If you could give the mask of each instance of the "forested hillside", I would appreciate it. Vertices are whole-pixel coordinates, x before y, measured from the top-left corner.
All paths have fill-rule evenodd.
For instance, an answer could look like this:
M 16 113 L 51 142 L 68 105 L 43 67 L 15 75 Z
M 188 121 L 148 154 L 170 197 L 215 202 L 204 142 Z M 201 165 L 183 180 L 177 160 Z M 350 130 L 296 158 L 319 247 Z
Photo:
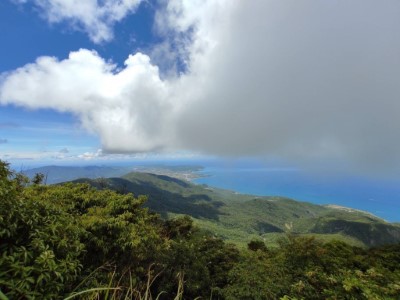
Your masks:
M 366 249 L 349 245 L 339 241 L 322 242 L 312 237 L 298 235 L 292 231 L 282 235 L 276 247 L 271 247 L 260 239 L 250 241 L 245 248 L 239 248 L 195 226 L 189 216 L 165 220 L 143 206 L 146 202 L 146 197 L 121 194 L 105 188 L 104 182 L 100 182 L 104 188 L 99 190 L 83 183 L 70 183 L 52 186 L 42 185 L 42 176 L 37 176 L 31 181 L 19 174 L 12 173 L 5 162 L 0 163 L 0 299 L 208 299 L 397 299 L 400 292 L 400 244 L 395 244 Z M 194 199 L 192 204 L 196 206 L 199 199 Z
M 81 179 L 74 182 L 87 183 L 99 189 L 110 189 L 123 193 L 132 193 L 136 195 L 148 195 L 148 200 L 145 205 L 151 210 L 157 212 L 165 219 L 189 214 L 199 226 L 212 232 L 222 238 L 240 245 L 247 244 L 251 239 L 258 238 L 274 244 L 289 231 L 296 234 L 312 235 L 324 240 L 337 239 L 358 246 L 376 246 L 391 243 L 400 242 L 400 226 L 392 224 L 365 212 L 328 206 L 322 206 L 281 197 L 263 197 L 239 194 L 234 192 L 193 184 L 189 182 L 166 176 L 133 172 L 118 178 Z

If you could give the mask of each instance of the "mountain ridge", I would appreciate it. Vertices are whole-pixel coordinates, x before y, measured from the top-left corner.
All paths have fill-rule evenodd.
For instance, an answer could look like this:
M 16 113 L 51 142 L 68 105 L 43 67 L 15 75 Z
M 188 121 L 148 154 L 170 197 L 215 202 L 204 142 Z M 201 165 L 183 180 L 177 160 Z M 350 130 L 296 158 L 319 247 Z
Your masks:
M 146 206 L 151 210 L 158 213 L 164 218 L 169 218 L 181 215 L 190 215 L 198 225 L 229 241 L 241 244 L 247 243 L 251 238 L 260 238 L 268 242 L 274 243 L 283 234 L 289 231 L 295 234 L 314 235 L 323 239 L 335 238 L 349 242 L 355 245 L 376 246 L 383 244 L 400 242 L 400 226 L 394 223 L 390 223 L 367 212 L 349 209 L 342 209 L 299 201 L 284 197 L 270 196 L 254 196 L 197 184 L 163 175 L 139 172 L 131 172 L 120 177 L 93 179 L 82 178 L 73 181 L 87 183 L 99 189 L 109 188 L 122 193 L 132 193 L 136 195 L 148 195 Z

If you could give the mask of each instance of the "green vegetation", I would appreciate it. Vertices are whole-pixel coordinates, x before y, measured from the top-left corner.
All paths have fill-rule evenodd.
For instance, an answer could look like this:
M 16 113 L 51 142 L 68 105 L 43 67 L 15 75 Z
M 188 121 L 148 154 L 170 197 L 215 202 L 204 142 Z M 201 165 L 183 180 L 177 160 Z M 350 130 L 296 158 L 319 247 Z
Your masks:
M 277 235 L 275 248 L 265 243 L 259 234 L 249 242 L 247 248 L 239 248 L 194 225 L 190 217 L 163 219 L 143 206 L 147 198 L 141 196 L 137 198 L 126 192 L 138 182 L 119 179 L 94 181 L 101 189 L 96 189 L 85 183 L 70 183 L 53 186 L 42 185 L 43 177 L 39 175 L 32 181 L 21 175 L 10 172 L 7 163 L 0 162 L 0 299 L 255 299 L 397 299 L 400 292 L 400 244 L 375 247 L 369 249 L 357 247 L 338 241 L 323 242 L 311 236 L 305 236 L 294 233 L 295 223 L 286 226 L 292 233 L 282 233 L 283 227 L 277 218 L 260 224 L 246 218 L 242 224 L 256 224 L 255 231 L 261 227 Z M 157 190 L 157 180 L 167 181 L 181 189 L 178 194 L 168 190 L 169 183 L 164 183 L 166 204 L 186 199 L 185 210 L 190 209 L 197 213 L 198 220 L 207 220 L 212 224 L 222 218 L 221 209 L 227 205 L 224 197 L 228 192 L 210 191 L 221 194 L 217 197 L 221 203 L 217 205 L 216 200 L 207 198 L 202 194 L 193 194 L 190 189 L 197 192 L 205 189 L 174 179 L 148 175 L 148 180 L 140 183 Z M 242 199 L 244 206 L 259 210 L 265 204 L 258 199 Z M 297 214 L 314 214 L 313 206 L 300 203 Z M 361 222 L 364 217 L 361 213 L 348 222 Z M 124 195 L 108 189 L 113 184 L 115 189 L 124 188 Z M 209 213 L 203 208 L 205 204 L 216 210 Z M 283 204 L 290 207 L 292 200 L 282 200 Z M 365 222 L 373 225 L 380 220 Z M 299 223 L 306 228 L 307 222 Z M 316 209 L 324 212 L 323 206 Z M 281 202 L 273 200 L 264 203 Z M 176 202 L 175 210 L 180 209 Z M 159 203 L 155 201 L 148 206 Z
M 277 241 L 284 236 L 287 231 L 300 235 L 308 236 L 312 235 L 323 241 L 328 241 L 333 239 L 340 240 L 355 246 L 376 246 L 391 243 L 400 242 L 400 225 L 392 224 L 366 213 L 354 210 L 343 209 L 339 207 L 322 206 L 281 197 L 262 197 L 239 194 L 233 192 L 195 184 L 166 176 L 134 172 L 119 178 L 105 178 L 93 180 L 87 179 L 81 179 L 74 182 L 87 183 L 99 189 L 111 189 L 123 193 L 133 193 L 137 195 L 148 195 L 148 200 L 145 204 L 149 209 L 158 213 L 165 219 L 186 215 L 190 215 L 198 226 L 229 242 L 244 246 L 253 238 L 259 238 L 270 244 L 278 245 Z

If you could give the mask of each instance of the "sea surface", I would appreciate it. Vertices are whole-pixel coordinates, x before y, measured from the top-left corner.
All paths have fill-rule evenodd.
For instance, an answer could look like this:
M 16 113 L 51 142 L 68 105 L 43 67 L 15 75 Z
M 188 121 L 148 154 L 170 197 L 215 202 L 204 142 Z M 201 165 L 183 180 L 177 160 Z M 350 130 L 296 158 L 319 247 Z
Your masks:
M 205 177 L 194 179 L 195 183 L 231 190 L 246 194 L 283 196 L 317 204 L 334 204 L 367 211 L 390 222 L 400 222 L 400 181 L 365 178 L 359 176 L 341 175 L 323 175 L 315 173 L 308 173 L 299 169 L 272 167 L 261 167 L 240 165 L 230 166 L 213 164 L 206 167 L 199 173 Z

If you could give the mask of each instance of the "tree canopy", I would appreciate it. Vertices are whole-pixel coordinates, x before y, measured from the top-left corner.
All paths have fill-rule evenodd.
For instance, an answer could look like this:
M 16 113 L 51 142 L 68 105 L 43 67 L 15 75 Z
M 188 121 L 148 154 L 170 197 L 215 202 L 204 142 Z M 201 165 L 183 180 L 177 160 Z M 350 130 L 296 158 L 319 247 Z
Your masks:
M 238 248 L 193 225 L 191 218 L 187 217 L 165 220 L 143 207 L 146 197 L 119 193 L 105 189 L 98 190 L 86 184 L 43 185 L 43 177 L 39 175 L 31 182 L 25 177 L 10 170 L 7 163 L 0 161 L 0 296 L 11 299 L 60 299 L 76 296 L 80 298 L 127 299 L 179 299 L 269 299 L 397 299 L 400 292 L 400 245 L 390 245 L 369 249 L 361 249 L 336 240 L 324 243 L 313 238 L 289 234 L 281 240 L 278 247 L 271 247 L 260 240 L 252 240 L 246 249 Z

